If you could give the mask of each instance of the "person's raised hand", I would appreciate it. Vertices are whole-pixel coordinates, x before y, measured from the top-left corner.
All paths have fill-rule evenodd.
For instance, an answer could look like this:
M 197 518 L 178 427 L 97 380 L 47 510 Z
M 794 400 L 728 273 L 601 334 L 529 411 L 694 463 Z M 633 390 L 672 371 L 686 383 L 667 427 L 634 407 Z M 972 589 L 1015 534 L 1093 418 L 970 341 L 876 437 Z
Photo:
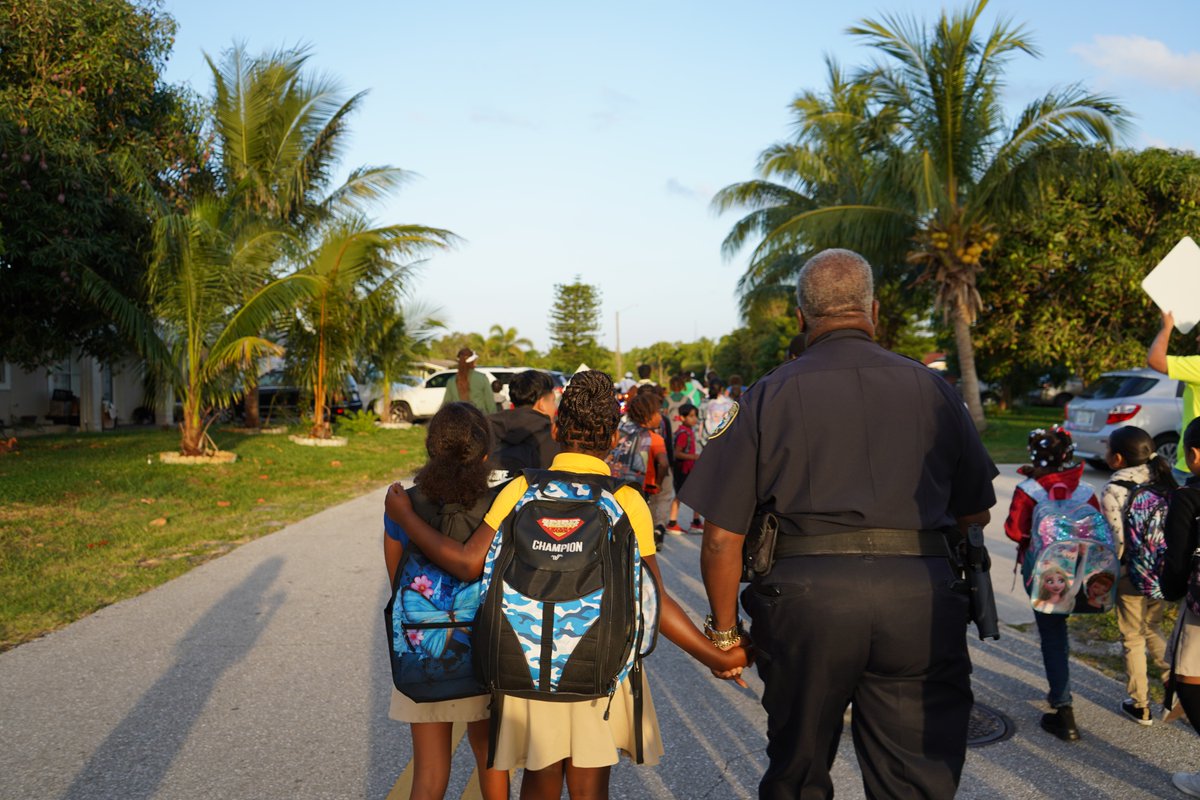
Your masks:
M 1162 330 L 1169 330 L 1175 326 L 1175 322 L 1172 310 L 1162 310 Z

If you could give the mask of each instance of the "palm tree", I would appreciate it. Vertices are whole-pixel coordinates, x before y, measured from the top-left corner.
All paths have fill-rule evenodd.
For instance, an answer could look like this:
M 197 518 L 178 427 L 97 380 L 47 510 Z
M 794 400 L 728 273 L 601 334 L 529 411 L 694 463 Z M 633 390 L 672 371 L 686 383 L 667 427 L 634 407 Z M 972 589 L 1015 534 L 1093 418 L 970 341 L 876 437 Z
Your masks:
M 262 356 L 280 354 L 280 347 L 259 334 L 318 288 L 318 280 L 301 273 L 264 282 L 262 277 L 287 243 L 288 234 L 246 213 L 232 197 L 204 196 L 193 199 L 186 210 L 161 213 L 154 226 L 154 256 L 146 275 L 149 314 L 92 275 L 88 289 L 136 345 L 151 370 L 177 391 L 183 404 L 180 451 L 183 455 L 200 455 L 217 450 L 206 431 L 216 417 L 240 392 L 236 385 L 238 369 Z
M 364 326 L 357 321 L 363 317 L 378 316 L 380 307 L 392 303 L 403 280 L 410 274 L 411 264 L 405 260 L 425 251 L 449 246 L 456 238 L 450 231 L 415 225 L 371 227 L 361 215 L 333 219 L 322 227 L 321 236 L 316 245 L 306 256 L 304 266 L 295 274 L 307 276 L 317 282 L 317 289 L 310 302 L 297 311 L 288 335 L 293 361 L 301 361 L 307 365 L 306 383 L 313 388 L 314 414 L 311 436 L 327 439 L 332 431 L 325 417 L 325 403 L 331 386 L 343 386 Z
M 403 417 L 400 407 L 393 408 L 391 397 L 393 379 L 404 372 L 433 339 L 434 331 L 445 327 L 432 308 L 417 303 L 401 304 L 385 300 L 371 306 L 361 317 L 359 373 L 356 377 L 378 379 L 382 385 L 379 409 L 380 416 L 391 422 L 410 421 Z
M 805 91 L 791 102 L 795 140 L 777 143 L 761 152 L 756 170 L 760 178 L 726 187 L 715 195 L 712 208 L 720 214 L 734 208 L 750 208 L 750 212 L 737 222 L 722 244 L 724 256 L 731 259 L 753 239 L 759 242 L 737 286 L 743 318 L 794 304 L 795 278 L 809 256 L 826 247 L 843 246 L 847 233 L 833 226 L 819 237 L 814 230 L 792 235 L 783 230 L 786 223 L 800 215 L 831 206 L 860 206 L 879 202 L 878 194 L 885 188 L 877 178 L 892 157 L 897 120 L 892 110 L 882 106 L 871 83 L 853 81 L 833 59 L 826 59 L 827 86 L 824 92 Z M 928 308 L 924 293 L 891 289 L 912 283 L 915 270 L 904 261 L 913 230 L 901 220 L 886 218 L 871 251 L 862 253 L 875 267 L 877 291 L 882 295 L 894 296 L 899 302 L 884 307 L 878 338 L 886 347 L 914 310 Z
M 1096 170 L 1094 143 L 1103 145 L 1105 158 L 1125 123 L 1125 112 L 1113 99 L 1073 86 L 1050 92 L 1027 106 L 1010 128 L 1005 128 L 1000 97 L 1005 62 L 1015 53 L 1038 54 L 1025 29 L 1000 20 L 982 37 L 976 30 L 988 0 L 977 0 L 967 11 L 942 15 L 928 31 L 916 21 L 890 17 L 864 21 L 849 30 L 879 50 L 881 61 L 858 77 L 896 121 L 888 156 L 873 182 L 870 194 L 859 204 L 843 202 L 800 211 L 767 234 L 782 242 L 836 242 L 870 253 L 893 239 L 897 228 L 907 227 L 913 232 L 907 260 L 923 269 L 922 279 L 933 286 L 936 304 L 953 327 L 965 398 L 977 427 L 985 427 L 970 327 L 982 306 L 975 281 L 988 252 L 1002 235 L 999 226 L 1008 210 L 1038 205 L 1041 185 L 1052 177 Z
M 244 210 L 274 223 L 290 227 L 299 241 L 309 240 L 318 225 L 340 211 L 359 211 L 361 202 L 376 200 L 407 178 L 404 172 L 388 166 L 355 170 L 345 183 L 333 190 L 333 172 L 344 148 L 349 118 L 366 94 L 360 92 L 346 100 L 336 82 L 323 75 L 312 75 L 305 69 L 311 54 L 307 48 L 287 49 L 252 57 L 238 44 L 224 54 L 219 64 L 206 56 L 213 78 L 213 123 L 221 183 L 226 191 L 235 195 Z M 245 372 L 247 425 L 258 425 L 257 363 L 250 363 Z M 263 280 L 279 274 L 282 264 L 276 264 Z
M 512 360 L 523 363 L 528 350 L 533 347 L 532 341 L 525 337 L 521 337 L 515 327 L 504 328 L 500 325 L 495 324 L 490 327 L 489 334 L 484 345 L 489 358 Z

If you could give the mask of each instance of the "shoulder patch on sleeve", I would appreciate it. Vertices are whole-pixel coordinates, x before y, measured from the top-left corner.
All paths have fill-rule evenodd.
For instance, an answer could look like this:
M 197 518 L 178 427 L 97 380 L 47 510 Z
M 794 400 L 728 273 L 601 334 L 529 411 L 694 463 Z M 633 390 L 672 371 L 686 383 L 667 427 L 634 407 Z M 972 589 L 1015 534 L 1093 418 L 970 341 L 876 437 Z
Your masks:
M 734 402 L 729 410 L 717 427 L 708 437 L 710 441 L 720 436 L 731 427 L 739 412 L 739 403 Z

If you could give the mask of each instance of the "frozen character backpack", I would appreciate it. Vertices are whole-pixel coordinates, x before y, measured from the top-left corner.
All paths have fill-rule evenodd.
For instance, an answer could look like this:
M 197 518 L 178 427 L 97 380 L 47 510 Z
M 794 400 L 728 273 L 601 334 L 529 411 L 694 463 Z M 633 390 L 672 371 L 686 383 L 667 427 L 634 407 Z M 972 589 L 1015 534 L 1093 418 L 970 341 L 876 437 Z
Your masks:
M 1022 563 L 1022 575 L 1034 610 L 1046 614 L 1094 613 L 1110 610 L 1115 603 L 1116 583 L 1119 567 L 1112 531 L 1100 511 L 1088 502 L 1095 494 L 1089 485 L 1081 484 L 1072 491 L 1062 484 L 1056 484 L 1048 490 L 1033 479 L 1027 479 L 1017 486 L 1035 501 L 1030 544 Z
M 659 614 L 659 589 L 652 572 L 644 566 L 633 527 L 614 495 L 623 482 L 603 476 L 528 470 L 524 474 L 530 486 L 497 530 L 487 555 L 481 580 L 483 597 L 474 632 L 474 657 L 480 679 L 492 694 L 492 735 L 498 731 L 505 695 L 547 701 L 612 700 L 619 684 L 628 676 L 634 704 L 636 761 L 641 763 L 642 660 L 655 646 Z M 488 761 L 494 757 L 494 737 Z
M 1159 579 L 1166 553 L 1164 526 L 1169 498 L 1168 490 L 1152 484 L 1137 484 L 1131 481 L 1116 481 L 1118 485 L 1126 487 L 1129 491 L 1123 514 L 1125 537 L 1123 561 L 1128 566 L 1128 576 L 1132 584 L 1141 594 L 1154 599 L 1163 599 Z
M 612 477 L 620 481 L 634 484 L 639 491 L 643 490 L 650 459 L 651 435 L 649 430 L 630 420 L 620 423 L 618 443 L 606 458 Z
M 388 604 L 384 611 L 393 681 L 397 690 L 416 702 L 448 700 L 484 694 L 485 690 L 474 676 L 470 635 L 481 599 L 480 581 L 463 581 L 449 574 L 432 562 L 414 545 L 409 542 L 397 567 Z M 469 507 L 459 504 L 435 505 L 416 487 L 407 490 L 415 512 L 426 522 L 457 541 L 465 542 L 483 519 L 495 496 L 490 491 Z M 385 516 L 385 526 L 394 530 L 400 526 Z

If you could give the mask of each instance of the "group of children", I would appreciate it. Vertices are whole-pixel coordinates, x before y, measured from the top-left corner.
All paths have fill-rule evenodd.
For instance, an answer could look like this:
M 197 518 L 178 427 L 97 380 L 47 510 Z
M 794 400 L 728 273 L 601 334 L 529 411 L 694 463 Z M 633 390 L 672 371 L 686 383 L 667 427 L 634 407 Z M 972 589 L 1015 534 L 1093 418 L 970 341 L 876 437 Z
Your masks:
M 629 385 L 619 396 L 628 422 L 650 432 L 651 450 L 644 490 L 651 508 L 656 538 L 660 545 L 664 534 L 702 533 L 702 519 L 695 512 L 686 530 L 678 519 L 680 504 L 677 497 L 709 437 L 718 429 L 740 397 L 742 388 L 740 376 L 732 376 L 728 386 L 714 373 L 708 373 L 706 388 L 693 376 L 675 375 L 670 378 L 667 388 L 654 384 L 645 376 L 642 382 Z
M 555 702 L 507 694 L 418 703 L 394 691 L 391 717 L 411 724 L 414 755 L 413 798 L 441 798 L 446 790 L 450 770 L 452 722 L 465 722 L 478 767 L 480 792 L 490 800 L 508 797 L 508 770 L 524 768 L 521 798 L 559 798 L 565 784 L 572 798 L 607 797 L 609 772 L 621 752 L 642 754 L 642 763 L 655 764 L 663 748 L 650 694 L 638 676 L 626 676 L 607 698 Z M 390 578 L 394 579 L 405 548 L 414 548 L 456 580 L 478 580 L 501 529 L 529 498 L 530 478 L 519 476 L 497 491 L 487 488 L 488 426 L 482 414 L 468 404 L 454 403 L 443 407 L 430 422 L 426 443 L 429 461 L 415 478 L 416 486 L 407 492 L 397 484 L 387 494 L 385 556 Z M 620 412 L 610 378 L 600 371 L 576 373 L 562 397 L 552 433 L 563 449 L 533 488 L 561 479 L 559 486 L 602 485 L 610 472 L 604 461 L 619 439 Z M 748 641 L 743 640 L 724 650 L 714 645 L 662 587 L 658 594 L 659 632 L 719 675 L 734 677 L 749 663 Z M 642 494 L 626 484 L 611 492 L 618 509 L 607 510 L 631 524 L 642 563 L 661 588 L 650 511 Z M 662 411 L 656 392 L 635 395 L 629 412 L 632 418 L 651 428 Z M 437 520 L 450 509 L 471 516 L 475 531 L 462 540 L 437 529 Z M 489 703 L 502 703 L 503 714 L 498 717 L 489 713 Z M 546 529 L 556 541 L 565 531 L 551 527 Z M 468 620 L 453 633 L 465 637 Z M 433 587 L 423 584 L 415 588 L 431 594 Z M 431 501 L 422 514 L 422 498 Z
M 1045 569 L 1028 585 L 1049 689 L 1047 698 L 1052 711 L 1041 717 L 1041 728 L 1066 741 L 1081 738 L 1071 703 L 1067 618 L 1070 613 L 1107 610 L 1114 578 L 1116 582 L 1116 612 L 1126 665 L 1128 698 L 1122 701 L 1119 710 L 1137 724 L 1152 725 L 1148 661 L 1161 671 L 1167 688 L 1164 719 L 1183 714 L 1200 731 L 1200 572 L 1195 555 L 1200 544 L 1200 419 L 1186 427 L 1180 443 L 1192 478 L 1178 487 L 1171 465 L 1157 452 L 1151 435 L 1132 425 L 1117 429 L 1109 439 L 1106 461 L 1113 472 L 1099 496 L 1085 492 L 1088 504 L 1101 511 L 1110 529 L 1120 565 L 1120 576 L 1097 571 L 1080 588 L 1065 570 Z M 1037 496 L 1054 488 L 1062 495 L 1077 493 L 1084 466 L 1073 459 L 1074 448 L 1069 432 L 1058 426 L 1031 431 L 1027 442 L 1031 463 L 1018 470 L 1030 480 L 1015 489 L 1004 532 L 1018 544 L 1018 565 L 1031 545 Z M 1200 772 L 1175 774 L 1173 783 L 1186 794 L 1200 798 Z M 1169 603 L 1183 599 L 1170 641 L 1165 641 L 1160 626 Z M 1134 498 L 1158 496 L 1165 513 L 1143 513 L 1154 507 Z

